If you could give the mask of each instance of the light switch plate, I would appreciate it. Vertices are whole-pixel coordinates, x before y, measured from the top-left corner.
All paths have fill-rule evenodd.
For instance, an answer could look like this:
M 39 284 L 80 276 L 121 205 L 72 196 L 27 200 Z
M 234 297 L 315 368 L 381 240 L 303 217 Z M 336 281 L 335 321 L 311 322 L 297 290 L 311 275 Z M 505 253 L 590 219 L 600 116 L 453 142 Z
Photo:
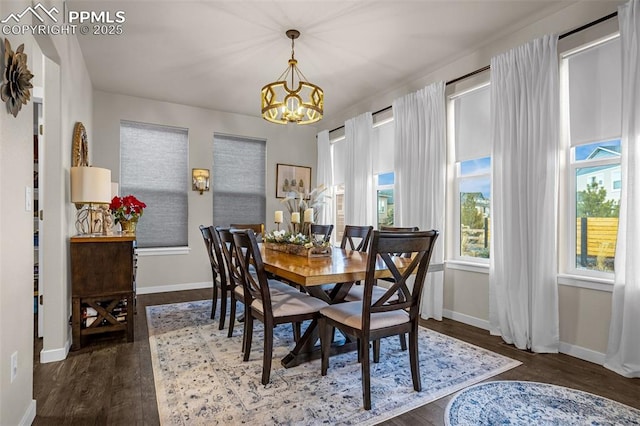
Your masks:
M 30 186 L 26 186 L 25 189 L 25 211 L 27 212 L 31 212 L 32 210 L 32 189 Z

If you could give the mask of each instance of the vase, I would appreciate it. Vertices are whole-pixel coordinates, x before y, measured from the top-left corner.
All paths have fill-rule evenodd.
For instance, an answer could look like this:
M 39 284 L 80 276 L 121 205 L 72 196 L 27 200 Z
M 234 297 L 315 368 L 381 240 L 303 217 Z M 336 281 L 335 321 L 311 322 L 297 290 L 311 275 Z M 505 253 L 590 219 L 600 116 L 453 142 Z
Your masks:
M 136 219 L 133 219 L 129 220 L 120 220 L 121 227 L 123 235 L 135 235 L 136 231 L 137 221 Z

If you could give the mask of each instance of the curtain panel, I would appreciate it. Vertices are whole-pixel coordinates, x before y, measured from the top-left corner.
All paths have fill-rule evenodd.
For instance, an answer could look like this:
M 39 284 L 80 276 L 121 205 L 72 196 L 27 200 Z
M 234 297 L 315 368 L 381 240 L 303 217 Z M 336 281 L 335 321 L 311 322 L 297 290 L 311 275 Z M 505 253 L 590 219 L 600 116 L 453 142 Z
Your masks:
M 618 15 L 622 48 L 622 110 L 621 171 L 623 184 L 621 189 L 619 223 L 616 249 L 614 287 L 612 301 L 612 313 L 605 367 L 627 377 L 640 377 L 640 334 L 637 329 L 640 322 L 640 281 L 638 263 L 640 251 L 640 154 L 640 1 L 633 0 L 619 7 Z
M 373 136 L 373 121 L 371 112 L 367 112 L 345 122 L 346 165 L 345 174 L 345 185 L 344 208 L 345 224 L 352 225 L 375 225 L 373 191 L 373 165 L 371 143 Z
M 394 101 L 392 107 L 394 115 L 395 153 L 394 167 L 395 173 L 394 195 L 395 199 L 395 226 L 417 226 L 422 230 L 438 229 L 442 234 L 444 229 L 445 194 L 446 180 L 446 137 L 445 82 L 436 82 L 417 92 L 409 94 Z M 441 320 L 443 307 L 443 272 L 432 272 L 427 275 L 421 303 L 421 316 L 426 319 L 431 318 Z M 437 240 L 432 257 L 431 264 L 442 264 L 444 260 L 444 239 L 443 235 Z
M 318 163 L 316 177 L 316 186 L 324 185 L 327 189 L 325 193 L 327 196 L 326 201 L 318 215 L 318 223 L 323 224 L 335 224 L 335 219 L 332 207 L 333 207 L 332 198 L 328 198 L 333 196 L 332 191 L 333 183 L 333 179 L 331 151 L 329 133 L 328 129 L 318 133 L 317 138 L 317 159 Z M 332 232 L 332 238 L 336 235 Z
M 492 218 L 490 276 L 490 324 L 492 334 L 501 335 L 506 342 L 522 349 L 530 349 L 536 352 L 557 352 L 559 344 L 557 273 L 557 220 L 559 125 L 559 87 L 557 45 L 557 36 L 546 36 L 491 59 L 491 82 L 492 198 L 491 202 Z

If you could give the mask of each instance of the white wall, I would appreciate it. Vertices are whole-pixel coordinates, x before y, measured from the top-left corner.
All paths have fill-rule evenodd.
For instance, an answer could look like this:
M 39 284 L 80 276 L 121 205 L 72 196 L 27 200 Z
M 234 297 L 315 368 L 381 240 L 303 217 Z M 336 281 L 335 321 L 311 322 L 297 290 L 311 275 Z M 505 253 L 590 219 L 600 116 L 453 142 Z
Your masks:
M 191 168 L 203 168 L 212 169 L 213 155 L 213 133 L 219 133 L 266 139 L 267 143 L 266 185 L 267 191 L 267 201 L 265 214 L 267 230 L 272 228 L 273 211 L 282 209 L 280 202 L 275 197 L 276 163 L 282 163 L 311 166 L 314 183 L 317 152 L 315 135 L 318 130 L 312 126 L 276 125 L 259 118 L 152 100 L 99 91 L 94 91 L 93 165 L 112 169 L 112 181 L 119 181 L 119 144 L 120 120 L 126 120 L 187 128 L 189 132 L 189 174 Z M 188 254 L 139 257 L 137 283 L 139 293 L 165 291 L 183 288 L 211 285 L 211 272 L 198 225 L 212 225 L 212 191 L 206 192 L 202 195 L 194 191 L 189 191 L 189 231 L 188 240 L 190 250 Z
M 590 1 L 577 3 L 510 34 L 500 36 L 475 50 L 433 70 L 427 70 L 424 76 L 401 86 L 379 93 L 354 105 L 340 114 L 320 123 L 319 128 L 330 130 L 342 125 L 345 120 L 367 111 L 376 111 L 391 105 L 394 99 L 422 88 L 434 82 L 452 80 L 489 64 L 491 57 L 548 33 L 560 34 L 615 12 L 624 1 Z M 596 362 L 602 362 L 607 341 L 611 307 L 611 293 L 606 291 L 564 286 L 559 286 L 560 329 L 561 351 Z M 487 327 L 489 317 L 489 286 L 487 273 L 445 269 L 444 306 L 446 316 L 480 327 Z M 451 224 L 449 220 L 444 235 L 449 247 L 453 242 Z M 452 211 L 452 202 L 449 198 L 447 211 Z M 468 85 L 469 81 L 461 81 L 460 87 Z M 616 25 L 616 18 L 608 23 Z M 574 43 L 584 35 L 578 35 Z
M 45 132 L 45 168 L 43 190 L 45 194 L 44 219 L 40 233 L 44 257 L 40 275 L 44 282 L 44 334 L 43 347 L 40 357 L 41 362 L 57 361 L 65 358 L 71 343 L 69 320 L 71 313 L 71 299 L 69 265 L 69 237 L 75 233 L 75 208 L 70 202 L 70 188 L 69 171 L 71 164 L 72 137 L 75 123 L 79 121 L 83 123 L 88 133 L 90 158 L 94 145 L 92 139 L 92 85 L 76 36 L 52 36 L 37 36 L 37 41 L 44 55 L 49 59 L 45 61 L 45 89 L 44 110 Z M 59 1 L 46 2 L 48 7 L 54 6 L 63 11 L 63 3 Z
M 0 425 L 16 425 L 35 416 L 35 402 L 32 398 L 33 331 L 33 212 L 25 210 L 25 188 L 31 188 L 33 176 L 33 103 L 23 106 L 16 119 L 9 114 L 3 101 L 0 105 L 0 312 Z M 34 42 L 30 36 L 10 36 L 9 40 L 14 51 L 24 42 L 29 66 L 33 66 L 31 54 Z M 18 372 L 13 384 L 10 379 L 10 357 L 16 351 L 18 355 Z M 0 2 L 0 17 L 11 12 Z M 27 2 L 17 3 L 17 7 L 24 7 Z M 0 42 L 4 43 L 4 37 L 0 37 Z
M 32 399 L 33 320 L 33 212 L 25 212 L 25 187 L 31 187 L 33 182 L 33 105 L 29 102 L 15 119 L 7 114 L 3 104 L 0 113 L 0 185 L 2 191 L 0 205 L 0 424 L 12 425 L 30 421 L 31 416 L 35 414 L 35 403 Z M 70 311 L 70 299 L 68 265 L 68 236 L 73 233 L 73 211 L 69 199 L 69 173 L 72 132 L 75 121 L 83 121 L 91 127 L 92 90 L 90 81 L 76 38 L 67 36 L 53 36 L 37 39 L 42 52 L 58 62 L 34 61 L 45 65 L 49 72 L 39 76 L 35 81 L 45 85 L 45 151 L 39 154 L 45 161 L 44 183 L 40 190 L 47 195 L 45 203 L 40 205 L 45 215 L 40 234 L 41 248 L 45 257 L 40 267 L 40 275 L 45 283 L 44 300 L 45 306 L 44 337 L 41 361 L 63 360 L 68 350 L 70 339 L 68 322 Z M 23 42 L 32 68 L 34 63 L 32 53 L 36 40 L 30 35 L 8 37 L 14 48 Z M 0 17 L 12 12 L 22 12 L 31 2 L 0 3 Z M 9 381 L 10 355 L 18 351 L 18 375 L 13 384 Z M 62 2 L 56 2 L 57 9 L 62 10 Z

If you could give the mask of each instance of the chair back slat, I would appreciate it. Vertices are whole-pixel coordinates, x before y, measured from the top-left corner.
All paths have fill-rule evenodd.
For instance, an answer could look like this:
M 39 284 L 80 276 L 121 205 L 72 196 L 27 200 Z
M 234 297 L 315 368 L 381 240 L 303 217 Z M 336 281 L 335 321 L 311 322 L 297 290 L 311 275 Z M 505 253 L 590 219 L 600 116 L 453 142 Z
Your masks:
M 404 309 L 408 309 L 411 317 L 418 315 L 420 297 L 429 265 L 434 245 L 439 233 L 435 230 L 427 231 L 400 232 L 394 231 L 374 231 L 369 254 L 363 303 L 363 327 L 368 327 L 371 313 L 383 312 Z M 385 279 L 392 283 L 382 296 L 372 303 L 373 287 L 377 281 L 375 277 L 376 265 L 379 260 L 382 260 L 391 273 L 393 277 Z M 413 285 L 408 285 L 407 281 L 412 275 L 416 275 Z M 398 253 L 404 253 L 400 257 Z M 400 296 L 392 299 L 396 295 Z
M 242 279 L 240 268 L 236 259 L 235 258 L 235 254 L 233 236 L 229 228 L 220 227 L 216 227 L 215 230 L 218 235 L 227 273 L 229 280 L 229 284 L 234 287 L 237 285 L 242 285 L 241 279 Z
M 232 230 L 236 255 L 240 267 L 242 279 L 242 285 L 244 285 L 245 295 L 250 295 L 252 300 L 255 299 L 261 300 L 264 306 L 271 306 L 271 301 L 267 278 L 255 233 L 250 229 L 245 230 Z M 265 314 L 271 310 L 265 309 Z
M 345 225 L 344 232 L 340 247 L 356 251 L 361 251 L 366 252 L 369 247 L 369 242 L 373 228 L 372 226 L 365 226 Z
M 215 281 L 218 276 L 221 282 L 226 282 L 226 273 L 224 264 L 223 255 L 221 251 L 220 242 L 213 226 L 208 226 L 200 225 L 199 228 L 203 237 L 205 245 L 210 262 L 214 281 Z

